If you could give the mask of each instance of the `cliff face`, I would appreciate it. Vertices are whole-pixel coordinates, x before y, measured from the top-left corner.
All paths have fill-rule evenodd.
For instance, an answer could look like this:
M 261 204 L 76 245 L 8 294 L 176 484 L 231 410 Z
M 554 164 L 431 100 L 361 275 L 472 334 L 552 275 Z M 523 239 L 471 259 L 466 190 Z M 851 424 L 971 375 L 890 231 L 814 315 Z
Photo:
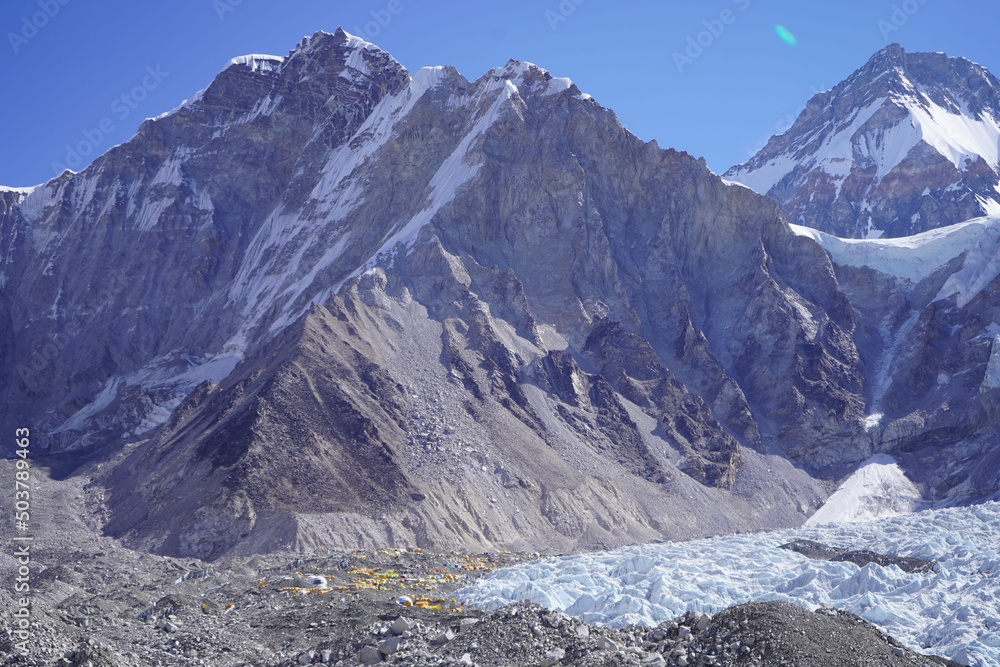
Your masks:
M 890 348 L 865 309 L 874 297 L 819 243 L 791 230 L 774 201 L 714 176 L 700 160 L 638 140 L 608 111 L 572 84 L 530 64 L 510 62 L 471 82 L 451 68 L 427 68 L 410 75 L 386 53 L 340 31 L 308 38 L 286 57 L 237 58 L 205 91 L 76 175 L 68 173 L 28 194 L 3 195 L 4 314 L 11 324 L 2 362 L 15 374 L 7 420 L 29 420 L 46 431 L 52 452 L 122 451 L 96 482 L 108 493 L 108 533 L 161 553 L 214 557 L 229 551 L 396 544 L 580 548 L 796 524 L 820 504 L 825 491 L 808 471 L 842 471 L 897 441 L 866 432 L 875 368 Z M 39 340 L 52 342 L 38 369 L 29 362 Z M 889 295 L 907 286 L 879 273 Z

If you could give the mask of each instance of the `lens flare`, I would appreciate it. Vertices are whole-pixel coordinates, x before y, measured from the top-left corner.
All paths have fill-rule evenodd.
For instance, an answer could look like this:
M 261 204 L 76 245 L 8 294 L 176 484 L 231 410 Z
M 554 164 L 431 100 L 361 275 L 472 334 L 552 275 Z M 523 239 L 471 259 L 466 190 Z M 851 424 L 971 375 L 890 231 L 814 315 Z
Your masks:
M 779 24 L 774 26 L 775 31 L 779 38 L 788 44 L 794 46 L 798 43 L 795 37 L 789 30 Z

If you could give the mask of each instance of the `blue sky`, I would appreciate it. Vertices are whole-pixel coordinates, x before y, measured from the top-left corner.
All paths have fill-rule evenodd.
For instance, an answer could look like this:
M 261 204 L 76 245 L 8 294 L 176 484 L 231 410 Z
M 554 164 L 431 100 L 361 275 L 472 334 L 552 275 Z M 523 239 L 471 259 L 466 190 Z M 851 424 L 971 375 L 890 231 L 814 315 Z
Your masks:
M 742 0 L 609 2 L 605 0 L 510 0 L 485 4 L 444 0 L 175 0 L 169 4 L 131 0 L 5 0 L 0 11 L 0 66 L 6 89 L 0 109 L 0 184 L 15 186 L 31 185 L 51 179 L 56 165 L 65 163 L 69 148 L 88 141 L 96 146 L 85 161 L 130 137 L 143 119 L 169 110 L 208 84 L 229 58 L 248 53 L 287 54 L 303 35 L 340 26 L 385 48 L 411 71 L 427 65 L 452 64 L 471 80 L 512 58 L 534 62 L 558 76 L 568 76 L 605 106 L 614 109 L 625 126 L 639 137 L 705 157 L 717 173 L 750 156 L 770 135 L 787 127 L 812 94 L 837 84 L 886 44 L 899 41 L 909 51 L 941 51 L 975 60 L 1000 76 L 1000 3 L 993 1 L 891 0 Z M 795 46 L 778 38 L 776 24 L 794 35 Z

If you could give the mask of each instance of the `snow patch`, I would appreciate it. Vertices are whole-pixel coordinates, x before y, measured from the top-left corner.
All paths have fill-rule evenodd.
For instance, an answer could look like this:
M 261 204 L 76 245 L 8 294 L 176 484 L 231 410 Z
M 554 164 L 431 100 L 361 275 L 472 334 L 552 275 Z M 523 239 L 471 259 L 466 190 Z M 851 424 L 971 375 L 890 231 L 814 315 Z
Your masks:
M 162 214 L 170 205 L 174 203 L 173 199 L 169 197 L 164 197 L 159 199 L 143 198 L 142 207 L 133 223 L 138 231 L 148 231 L 153 229 L 157 224 Z
M 976 197 L 982 207 L 985 214 L 990 217 L 996 217 L 1000 216 L 1000 202 L 982 196 L 976 195 Z
M 373 73 L 365 61 L 363 55 L 363 51 L 376 48 L 373 45 L 357 37 L 350 36 L 348 43 L 351 49 L 349 54 L 345 62 L 345 67 L 356 71 L 366 76 L 372 76 Z
M 121 378 L 113 377 L 107 381 L 102 389 L 89 404 L 79 410 L 66 420 L 57 428 L 50 433 L 53 434 L 82 428 L 86 420 L 109 406 L 118 395 L 118 390 L 122 383 Z
M 476 122 L 471 130 L 467 132 L 457 147 L 442 164 L 430 181 L 431 192 L 423 209 L 387 238 L 373 258 L 365 266 L 369 265 L 376 258 L 399 244 L 411 244 L 420 228 L 427 224 L 442 207 L 453 199 L 459 187 L 469 181 L 477 172 L 481 164 L 474 163 L 470 164 L 467 158 L 470 150 L 478 140 L 497 119 L 506 103 L 514 96 L 518 94 L 517 88 L 509 80 L 500 79 L 499 93 L 489 108 Z M 497 90 L 491 81 L 483 95 Z
M 810 526 L 841 522 L 868 521 L 884 517 L 910 513 L 919 505 L 921 495 L 916 486 L 908 479 L 892 457 L 885 454 L 877 454 L 863 463 L 813 515 L 804 524 Z
M 865 417 L 863 425 L 866 432 L 870 432 L 879 426 L 884 415 L 882 412 L 876 412 Z
M 376 45 L 360 37 L 347 32 L 348 31 L 343 31 L 347 39 L 345 43 L 350 49 L 380 50 Z
M 980 393 L 995 389 L 1000 388 L 1000 335 L 994 334 L 991 338 L 991 350 L 983 380 L 980 386 Z
M 552 77 L 548 82 L 548 84 L 543 96 L 548 96 L 560 93 L 568 89 L 574 85 L 572 81 L 568 78 L 562 77 Z
M 914 101 L 906 104 L 921 133 L 921 138 L 961 170 L 966 168 L 966 161 L 982 157 L 993 170 L 997 171 L 1000 160 L 1000 125 L 996 119 L 985 115 L 979 120 L 963 113 L 953 113 L 935 104 L 918 104 Z
M 150 186 L 159 185 L 168 185 L 177 186 L 181 185 L 183 181 L 181 174 L 182 161 L 175 155 L 171 155 L 162 164 L 152 180 L 149 183 Z
M 720 179 L 724 185 L 731 187 L 741 187 L 753 191 L 753 188 L 743 183 L 736 181 L 730 180 L 720 177 Z
M 141 434 L 165 422 L 174 408 L 196 387 L 207 379 L 216 384 L 228 376 L 243 358 L 245 346 L 228 344 L 221 353 L 197 358 L 186 355 L 169 354 L 158 357 L 142 368 L 122 376 L 114 376 L 107 381 L 101 391 L 91 402 L 75 413 L 51 433 L 85 429 L 87 419 L 97 415 L 111 405 L 126 387 L 140 387 L 147 390 L 145 411 L 139 424 L 123 437 Z M 156 394 L 167 394 L 157 402 L 152 399 L 152 389 L 160 390 Z

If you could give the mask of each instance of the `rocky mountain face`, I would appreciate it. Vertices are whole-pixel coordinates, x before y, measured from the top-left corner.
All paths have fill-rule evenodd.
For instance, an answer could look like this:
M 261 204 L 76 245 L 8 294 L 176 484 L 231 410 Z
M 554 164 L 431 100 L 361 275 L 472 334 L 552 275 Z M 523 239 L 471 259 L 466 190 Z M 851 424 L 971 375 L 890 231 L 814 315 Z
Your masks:
M 993 496 L 1000 487 L 1000 454 L 996 447 L 1000 377 L 1000 315 L 995 306 L 1000 291 L 1000 218 L 982 218 L 902 239 L 843 241 L 809 228 L 792 226 L 796 232 L 819 241 L 830 253 L 840 287 L 851 300 L 858 323 L 855 338 L 865 366 L 870 370 L 866 384 L 868 415 L 864 428 L 877 450 L 890 452 L 900 460 L 912 478 L 924 485 L 927 498 L 969 499 Z
M 845 238 L 903 237 L 985 215 L 1000 215 L 1000 82 L 988 70 L 963 58 L 953 58 L 941 53 L 907 53 L 896 43 L 875 54 L 867 64 L 833 89 L 814 95 L 793 125 L 785 133 L 772 137 L 764 148 L 746 163 L 732 167 L 725 175 L 777 200 L 790 221 Z
M 930 496 L 991 494 L 995 480 L 962 486 L 973 465 L 945 460 L 946 447 L 985 451 L 995 392 L 988 386 L 990 314 L 978 303 L 937 302 L 935 286 L 969 269 L 957 253 L 924 281 L 848 264 L 823 240 L 790 228 L 775 201 L 713 175 L 700 160 L 635 138 L 604 108 L 571 83 L 530 64 L 512 61 L 471 82 L 447 66 L 407 72 L 384 51 L 340 30 L 308 37 L 286 56 L 248 56 L 232 61 L 206 89 L 76 174 L 68 173 L 28 192 L 0 192 L 0 208 L 5 426 L 30 424 L 53 461 L 101 459 L 93 490 L 106 498 L 105 530 L 128 544 L 165 554 L 214 558 L 226 553 L 390 545 L 572 549 L 799 524 L 829 492 L 816 475 L 837 476 L 876 452 L 912 452 L 909 463 L 926 474 Z M 927 355 L 963 378 L 938 393 L 923 391 Z M 971 396 L 978 421 L 957 429 L 957 401 Z M 876 399 L 896 427 L 869 429 Z

